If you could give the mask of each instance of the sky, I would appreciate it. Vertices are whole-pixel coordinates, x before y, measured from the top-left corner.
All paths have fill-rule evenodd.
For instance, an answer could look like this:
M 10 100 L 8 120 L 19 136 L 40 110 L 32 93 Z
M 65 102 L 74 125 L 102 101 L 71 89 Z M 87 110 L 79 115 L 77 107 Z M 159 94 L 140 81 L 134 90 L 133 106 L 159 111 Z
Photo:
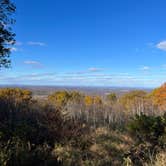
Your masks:
M 143 87 L 158 87 L 166 81 L 166 9 L 166 0 L 13 0 L 17 8 L 15 15 L 16 23 L 13 27 L 13 30 L 16 34 L 16 43 L 12 48 L 11 59 L 12 61 L 10 69 L 0 69 L 0 84 L 46 85 L 90 86 Z

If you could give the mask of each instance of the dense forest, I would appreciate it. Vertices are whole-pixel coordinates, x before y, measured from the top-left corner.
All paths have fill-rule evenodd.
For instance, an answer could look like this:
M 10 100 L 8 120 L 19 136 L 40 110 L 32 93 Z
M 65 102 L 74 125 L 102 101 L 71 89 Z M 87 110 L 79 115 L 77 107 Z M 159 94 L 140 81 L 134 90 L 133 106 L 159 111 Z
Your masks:
M 135 90 L 118 97 L 115 93 L 111 93 L 104 97 L 96 96 L 88 96 L 76 91 L 60 91 L 54 92 L 45 99 L 33 99 L 31 91 L 17 88 L 6 88 L 0 89 L 0 165 L 22 166 L 37 165 L 62 165 L 66 166 L 89 165 L 99 166 L 114 165 L 133 165 L 138 166 L 145 165 L 164 166 L 166 163 L 165 157 L 166 157 L 165 147 L 166 139 L 166 116 L 165 112 L 166 102 L 166 84 L 165 84 L 149 93 L 139 90 Z

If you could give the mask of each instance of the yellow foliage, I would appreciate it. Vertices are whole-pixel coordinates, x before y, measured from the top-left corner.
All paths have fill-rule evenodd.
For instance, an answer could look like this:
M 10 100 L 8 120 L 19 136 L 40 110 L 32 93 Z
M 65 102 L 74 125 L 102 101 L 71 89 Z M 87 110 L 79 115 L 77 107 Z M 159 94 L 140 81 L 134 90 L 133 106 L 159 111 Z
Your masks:
M 31 101 L 32 97 L 32 92 L 28 90 L 24 90 L 19 88 L 3 88 L 5 89 L 0 89 L 0 100 L 8 101 L 9 103 L 9 101 L 13 102 L 14 101 L 16 103 L 23 103 Z
M 48 96 L 48 100 L 52 103 L 56 105 L 57 107 L 61 107 L 65 106 L 65 105 L 69 99 L 70 97 L 69 93 L 66 91 L 58 91 L 54 93 L 53 94 Z
M 99 105 L 103 104 L 102 103 L 102 99 L 98 96 L 85 96 L 84 101 L 86 106 L 90 106 L 94 104 Z
M 147 97 L 147 93 L 145 91 L 139 90 L 136 90 L 132 91 L 124 95 L 120 98 L 120 103 L 124 106 L 126 110 L 131 110 L 131 108 L 136 107 L 138 107 L 138 104 L 143 103 L 145 102 L 143 101 L 145 101 Z
M 94 96 L 93 101 L 94 99 L 94 104 L 101 105 L 102 104 L 102 100 L 101 97 L 97 96 Z
M 75 91 L 71 91 L 73 92 L 70 92 L 70 101 L 72 101 L 77 103 L 81 103 L 83 101 L 84 95 L 79 92 Z
M 89 106 L 93 104 L 93 98 L 90 96 L 85 96 L 85 100 L 84 98 L 85 104 L 87 106 Z

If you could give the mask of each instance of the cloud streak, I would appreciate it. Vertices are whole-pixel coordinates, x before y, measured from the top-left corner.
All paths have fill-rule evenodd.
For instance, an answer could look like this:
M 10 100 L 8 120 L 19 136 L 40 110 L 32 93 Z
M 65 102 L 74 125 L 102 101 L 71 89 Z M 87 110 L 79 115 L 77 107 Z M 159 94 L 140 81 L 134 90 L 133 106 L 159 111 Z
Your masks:
M 30 74 L 20 74 L 16 76 L 15 75 L 9 76 L 4 76 L 0 78 L 1 83 L 4 82 L 9 82 L 15 84 L 15 83 L 24 84 L 35 84 L 40 85 L 42 82 L 42 84 L 59 85 L 69 85 L 86 85 L 91 86 L 95 85 L 104 86 L 104 85 L 111 86 L 126 86 L 130 85 L 132 86 L 136 84 L 137 83 L 147 82 L 151 83 L 153 79 L 154 78 L 144 78 L 140 76 L 135 77 L 135 76 L 124 73 L 123 75 L 123 73 L 117 74 L 119 73 L 109 74 L 98 74 L 80 75 L 76 75 L 59 73 L 34 73 Z
M 145 71 L 149 71 L 150 69 L 150 67 L 148 66 L 144 66 L 140 68 L 140 70 Z
M 92 67 L 87 70 L 90 72 L 98 72 L 103 71 L 103 68 L 100 68 Z
M 97 73 L 103 71 L 103 68 L 89 67 L 91 68 L 86 69 L 88 70 L 77 71 L 65 73 L 67 74 L 80 75 L 88 74 L 91 73 L 95 73 L 96 72 Z
M 31 60 L 28 60 L 23 62 L 24 64 L 34 68 L 42 68 L 43 66 L 40 62 Z
M 42 42 L 38 42 L 31 41 L 27 42 L 28 45 L 35 46 L 46 46 L 46 43 Z
M 155 69 L 155 73 L 152 74 L 148 72 L 124 73 L 119 72 L 117 73 L 98 73 L 92 72 L 87 69 L 85 74 L 79 74 L 79 72 L 67 73 L 62 72 L 58 73 L 52 72 L 43 72 L 39 71 L 35 73 L 28 73 L 26 74 L 20 73 L 14 74 L 16 73 L 5 75 L 5 74 L 1 76 L 0 80 L 1 84 L 7 83 L 14 84 L 24 84 L 45 85 L 70 85 L 83 86 L 81 85 L 91 86 L 95 85 L 96 86 L 133 86 L 131 87 L 137 86 L 141 87 L 145 86 L 150 87 L 156 87 L 160 85 L 161 83 L 165 81 L 165 72 L 166 71 L 157 69 Z M 41 63 L 37 61 L 36 61 L 28 60 L 23 62 L 27 65 L 37 65 Z M 143 66 L 142 69 L 144 71 L 149 70 L 150 67 L 146 66 Z

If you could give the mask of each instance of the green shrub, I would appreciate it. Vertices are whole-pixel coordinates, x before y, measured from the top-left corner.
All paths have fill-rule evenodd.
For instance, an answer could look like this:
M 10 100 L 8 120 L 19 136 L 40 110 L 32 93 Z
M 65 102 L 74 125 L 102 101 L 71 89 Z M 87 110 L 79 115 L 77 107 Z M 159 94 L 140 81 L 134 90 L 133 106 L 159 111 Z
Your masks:
M 132 136 L 134 136 L 135 140 L 136 140 L 136 144 L 131 147 L 128 153 L 125 154 L 125 159 L 130 159 L 132 164 L 135 165 L 139 166 L 143 166 L 145 162 L 150 162 L 152 156 L 156 156 L 154 155 L 160 151 L 160 150 L 164 148 L 165 144 L 166 126 L 166 115 L 162 116 L 148 116 L 144 114 L 140 114 L 142 115 L 136 115 L 130 122 L 128 126 L 129 131 Z
M 131 121 L 128 126 L 128 128 L 130 132 L 135 138 L 138 142 L 138 143 L 147 142 L 151 144 L 152 145 L 158 145 L 165 142 L 163 140 L 166 133 L 166 116 L 148 116 L 144 114 L 140 114 L 142 115 L 136 115 Z

